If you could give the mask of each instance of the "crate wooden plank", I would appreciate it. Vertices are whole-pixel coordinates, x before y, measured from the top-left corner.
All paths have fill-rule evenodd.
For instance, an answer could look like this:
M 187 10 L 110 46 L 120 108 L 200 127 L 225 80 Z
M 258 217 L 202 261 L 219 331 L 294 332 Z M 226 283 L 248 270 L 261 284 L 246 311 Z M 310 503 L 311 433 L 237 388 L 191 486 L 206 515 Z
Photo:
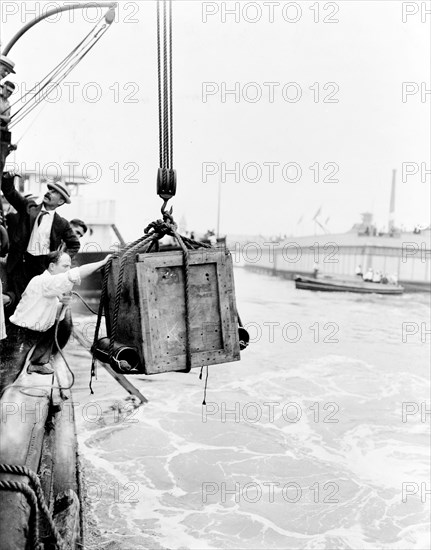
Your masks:
M 141 316 L 144 331 L 143 342 L 146 372 L 151 373 L 184 370 L 186 366 L 186 351 L 185 295 L 182 252 L 167 252 L 159 254 L 140 254 L 136 265 L 139 284 L 141 291 Z M 189 282 L 192 367 L 221 363 L 239 360 L 239 348 L 231 255 L 222 249 L 211 254 L 204 254 L 200 251 L 191 251 L 189 255 Z
M 118 318 L 117 335 L 116 340 L 124 344 L 130 345 L 136 348 L 140 356 L 142 365 L 144 361 L 142 350 L 142 335 L 141 324 L 142 326 L 141 311 L 139 305 L 139 290 L 136 275 L 136 258 L 132 256 L 128 260 L 124 270 L 123 281 Z M 109 325 L 112 325 L 116 291 L 117 284 L 119 273 L 120 262 L 118 258 L 114 258 L 110 275 L 108 281 L 108 292 L 109 318 Z

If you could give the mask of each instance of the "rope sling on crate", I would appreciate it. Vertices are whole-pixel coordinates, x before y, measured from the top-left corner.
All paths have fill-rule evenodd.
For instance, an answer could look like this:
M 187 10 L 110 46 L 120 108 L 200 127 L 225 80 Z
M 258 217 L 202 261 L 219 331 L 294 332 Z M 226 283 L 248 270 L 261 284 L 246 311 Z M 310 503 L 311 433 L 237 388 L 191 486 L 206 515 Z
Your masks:
M 172 90 L 172 2 L 163 2 L 163 11 L 161 15 L 160 1 L 157 1 L 157 58 L 158 92 L 159 144 L 159 168 L 157 174 L 157 193 L 163 200 L 162 212 L 163 220 L 158 220 L 149 224 L 144 235 L 127 246 L 121 252 L 120 269 L 116 289 L 112 325 L 108 324 L 108 314 L 106 323 L 109 340 L 108 360 L 113 368 L 117 367 L 121 372 L 122 362 L 114 357 L 114 349 L 118 323 L 118 314 L 120 305 L 124 271 L 127 260 L 130 256 L 145 248 L 147 252 L 159 250 L 159 241 L 166 235 L 172 236 L 181 248 L 183 253 L 186 309 L 186 372 L 190 372 L 191 366 L 189 282 L 189 270 L 188 247 L 192 249 L 207 246 L 179 235 L 172 214 L 172 209 L 166 210 L 167 202 L 176 194 L 176 172 L 173 168 L 173 113 Z M 105 267 L 101 297 L 93 346 L 93 357 L 91 369 L 90 390 L 92 378 L 95 373 L 95 358 L 94 353 L 98 339 L 103 309 L 107 315 L 108 309 L 106 301 L 108 280 L 113 258 L 110 258 Z
M 114 309 L 112 316 L 112 323 L 106 322 L 106 326 L 109 339 L 109 361 L 111 365 L 121 371 L 124 366 L 114 355 L 114 347 L 116 339 L 118 324 L 118 314 L 123 286 L 124 271 L 128 259 L 133 255 L 143 251 L 148 252 L 159 250 L 159 241 L 166 235 L 173 237 L 181 248 L 183 257 L 185 300 L 186 340 L 186 369 L 182 372 L 190 372 L 191 368 L 190 321 L 189 263 L 188 251 L 203 248 L 212 248 L 211 245 L 190 239 L 178 233 L 177 226 L 169 212 L 165 211 L 163 215 L 163 220 L 157 220 L 149 224 L 145 230 L 145 235 L 126 246 L 120 253 L 120 268 L 115 292 Z M 93 344 L 93 357 L 91 371 L 90 389 L 92 378 L 95 374 L 95 364 L 96 358 L 94 354 L 99 337 L 100 326 L 104 310 L 106 319 L 108 319 L 107 294 L 108 281 L 114 256 L 108 260 L 105 268 L 100 301 Z

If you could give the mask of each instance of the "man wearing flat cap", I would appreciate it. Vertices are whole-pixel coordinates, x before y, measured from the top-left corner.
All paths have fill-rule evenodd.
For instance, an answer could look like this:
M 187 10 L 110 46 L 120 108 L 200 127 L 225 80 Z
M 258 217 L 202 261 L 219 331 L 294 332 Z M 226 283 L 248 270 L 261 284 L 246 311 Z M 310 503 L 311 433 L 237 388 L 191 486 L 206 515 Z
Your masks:
M 4 55 L 0 55 L 0 81 L 11 73 L 16 74 L 14 68 L 14 62 L 5 56 Z
M 43 198 L 43 203 L 38 205 L 32 198 L 26 198 L 15 189 L 14 183 L 15 173 L 4 173 L 2 179 L 2 190 L 5 197 L 16 210 L 18 217 L 14 229 L 13 234 L 9 235 L 10 241 L 10 248 L 7 260 L 8 292 L 12 291 L 15 305 L 19 300 L 30 279 L 44 272 L 47 255 L 61 248 L 64 242 L 66 251 L 72 258 L 79 251 L 80 245 L 79 241 L 68 221 L 57 214 L 56 209 L 64 204 L 71 204 L 70 195 L 66 186 L 59 181 L 48 183 L 48 189 Z

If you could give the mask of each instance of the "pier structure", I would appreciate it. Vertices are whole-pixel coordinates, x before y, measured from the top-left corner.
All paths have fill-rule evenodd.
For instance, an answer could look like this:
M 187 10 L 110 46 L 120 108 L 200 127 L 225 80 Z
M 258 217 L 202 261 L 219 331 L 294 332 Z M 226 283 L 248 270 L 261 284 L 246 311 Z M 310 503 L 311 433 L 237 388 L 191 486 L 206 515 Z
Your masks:
M 418 233 L 408 232 L 400 232 L 393 235 L 373 235 L 350 232 L 337 234 L 295 237 L 276 242 L 262 240 L 241 245 L 240 257 L 242 265 L 247 268 L 282 276 L 292 280 L 296 274 L 311 276 L 317 267 L 320 273 L 354 275 L 359 265 L 364 272 L 370 267 L 388 275 L 394 275 L 407 291 L 431 292 L 431 229 L 429 228 Z

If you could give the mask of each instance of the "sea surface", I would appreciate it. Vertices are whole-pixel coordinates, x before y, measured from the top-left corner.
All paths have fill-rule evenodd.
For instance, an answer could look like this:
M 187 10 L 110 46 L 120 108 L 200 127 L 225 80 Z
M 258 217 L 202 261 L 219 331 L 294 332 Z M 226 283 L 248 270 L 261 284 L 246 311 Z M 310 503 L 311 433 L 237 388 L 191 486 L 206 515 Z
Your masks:
M 127 393 L 100 366 L 93 395 L 88 392 L 90 355 L 76 340 L 68 346 L 67 356 L 76 373 L 74 399 L 86 505 L 86 548 L 117 550 L 148 549 L 430 549 L 430 436 L 430 334 L 430 295 L 422 294 L 390 296 L 320 293 L 296 290 L 293 282 L 236 268 L 235 275 L 237 303 L 244 324 L 248 327 L 252 341 L 239 362 L 209 367 L 206 407 L 202 405 L 206 368 L 200 381 L 198 368 L 187 374 L 176 373 L 130 378 L 150 402 L 137 409 Z M 79 330 L 90 336 L 96 318 L 91 315 L 74 316 Z

